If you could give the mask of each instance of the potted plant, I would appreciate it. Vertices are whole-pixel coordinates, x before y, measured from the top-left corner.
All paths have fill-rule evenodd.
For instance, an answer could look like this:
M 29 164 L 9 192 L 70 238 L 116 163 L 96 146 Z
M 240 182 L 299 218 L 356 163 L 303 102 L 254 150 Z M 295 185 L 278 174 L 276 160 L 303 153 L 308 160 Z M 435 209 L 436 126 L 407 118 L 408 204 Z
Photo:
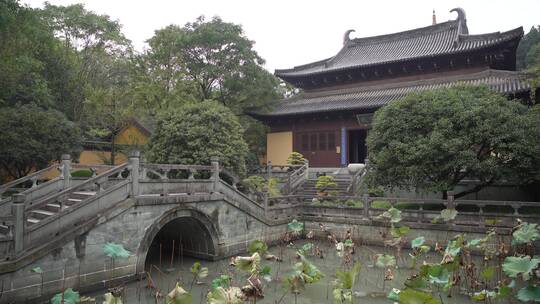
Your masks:
M 332 176 L 322 175 L 317 178 L 316 187 L 318 191 L 318 196 L 326 196 L 332 193 L 337 187 L 337 183 L 335 182 L 335 178 Z

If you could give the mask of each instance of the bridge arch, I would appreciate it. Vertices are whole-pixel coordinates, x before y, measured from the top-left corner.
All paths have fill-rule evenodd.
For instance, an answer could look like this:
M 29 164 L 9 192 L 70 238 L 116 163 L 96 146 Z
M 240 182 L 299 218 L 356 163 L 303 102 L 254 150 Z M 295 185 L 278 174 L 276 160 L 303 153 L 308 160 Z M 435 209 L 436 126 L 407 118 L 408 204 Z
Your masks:
M 148 258 L 152 251 L 159 250 L 160 242 L 165 245 L 163 251 L 170 257 L 171 241 L 175 239 L 175 255 L 177 255 L 180 241 L 183 247 L 183 251 L 185 255 L 208 260 L 213 260 L 218 257 L 219 246 L 218 231 L 214 224 L 208 216 L 202 212 L 191 208 L 180 207 L 166 212 L 147 229 L 139 245 L 137 252 L 137 262 L 136 269 L 137 273 L 141 273 L 145 271 L 145 266 Z

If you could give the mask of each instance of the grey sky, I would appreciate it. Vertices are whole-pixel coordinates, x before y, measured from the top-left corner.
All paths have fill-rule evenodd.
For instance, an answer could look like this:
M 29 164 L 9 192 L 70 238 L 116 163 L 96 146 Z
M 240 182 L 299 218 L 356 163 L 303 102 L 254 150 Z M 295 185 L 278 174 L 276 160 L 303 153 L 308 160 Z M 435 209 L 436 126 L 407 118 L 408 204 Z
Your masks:
M 156 29 L 162 28 L 172 23 L 182 25 L 193 20 L 200 15 L 211 17 L 219 14 L 225 21 L 241 24 L 247 36 L 256 42 L 255 48 L 266 61 L 266 68 L 272 72 L 277 68 L 287 68 L 333 56 L 341 47 L 343 33 L 349 28 L 357 31 L 351 34 L 351 38 L 385 34 L 430 25 L 432 16 L 432 10 L 435 9 L 438 23 L 456 18 L 455 13 L 448 13 L 451 8 L 462 7 L 466 11 L 469 30 L 471 34 L 504 31 L 523 26 L 526 33 L 534 25 L 540 24 L 540 0 L 450 0 L 446 1 L 434 0 L 400 0 L 396 1 L 382 0 L 311 1 L 307 0 L 273 0 L 269 1 L 251 0 L 226 1 L 222 0 L 192 0 L 188 1 L 156 0 L 150 1 L 130 0 L 49 0 L 51 4 L 64 5 L 76 3 L 84 3 L 86 8 L 101 14 L 106 14 L 119 21 L 123 26 L 123 31 L 139 51 L 145 48 L 145 40 L 151 37 Z M 41 7 L 43 0 L 21 0 L 33 7 Z

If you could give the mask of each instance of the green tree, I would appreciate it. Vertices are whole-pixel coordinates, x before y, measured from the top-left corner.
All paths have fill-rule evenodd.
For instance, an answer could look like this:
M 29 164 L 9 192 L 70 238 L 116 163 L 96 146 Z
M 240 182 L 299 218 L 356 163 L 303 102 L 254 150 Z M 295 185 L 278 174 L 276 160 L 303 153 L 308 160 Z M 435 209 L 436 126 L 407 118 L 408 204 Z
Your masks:
M 196 21 L 182 26 L 171 25 L 157 31 L 148 42 L 150 49 L 138 60 L 139 74 L 135 90 L 135 100 L 151 113 L 181 106 L 181 102 L 201 101 L 208 99 L 216 100 L 229 108 L 237 115 L 245 129 L 244 137 L 248 143 L 251 151 L 249 159 L 258 164 L 258 156 L 264 151 L 266 128 L 259 122 L 244 114 L 253 110 L 270 109 L 274 101 L 280 98 L 287 90 L 286 85 L 281 85 L 277 78 L 263 68 L 264 61 L 253 49 L 254 42 L 245 37 L 242 26 L 226 22 L 217 17 L 207 21 L 201 16 Z
M 146 81 L 147 92 L 151 96 L 150 100 L 154 100 L 160 97 L 166 101 L 157 101 L 159 108 L 164 102 L 167 107 L 171 101 L 178 100 L 178 94 L 184 94 L 184 99 L 189 96 L 197 100 L 215 99 L 232 109 L 237 114 L 248 108 L 263 107 L 280 96 L 280 88 L 279 81 L 262 67 L 264 61 L 253 48 L 254 42 L 245 37 L 242 26 L 222 21 L 219 17 L 214 17 L 211 21 L 207 21 L 201 16 L 195 22 L 189 23 L 182 27 L 171 25 L 156 31 L 154 36 L 148 42 L 150 48 L 142 58 L 145 72 L 153 79 L 154 83 Z
M 526 69 L 530 67 L 528 61 L 531 59 L 528 59 L 530 50 L 536 45 L 540 43 L 540 26 L 533 26 L 529 32 L 525 35 L 518 46 L 516 53 L 517 69 Z
M 220 163 L 240 175 L 245 175 L 245 160 L 247 152 L 247 145 L 242 137 L 243 130 L 236 117 L 229 109 L 214 101 L 205 101 L 199 103 L 189 104 L 177 109 L 166 112 L 158 119 L 156 129 L 150 140 L 147 157 L 147 161 L 161 163 L 198 164 L 209 164 L 212 156 L 219 156 Z
M 66 6 L 57 6 L 46 2 L 41 15 L 44 21 L 63 44 L 63 58 L 73 67 L 73 71 L 69 73 L 57 72 L 62 76 L 62 82 L 67 87 L 71 88 L 70 92 L 75 92 L 64 104 L 65 111 L 72 120 L 79 121 L 85 115 L 85 101 L 97 91 L 109 90 L 113 87 L 117 87 L 118 83 L 115 79 L 117 76 L 115 72 L 119 61 L 129 62 L 132 54 L 131 42 L 121 33 L 121 26 L 118 21 L 111 20 L 108 15 L 99 15 L 93 12 L 86 10 L 82 4 L 78 4 Z
M 3 131 L 0 134 L 0 165 L 3 171 L 10 175 L 13 178 L 19 178 L 26 175 L 35 169 L 41 169 L 47 166 L 52 160 L 59 159 L 62 153 L 71 153 L 76 152 L 79 146 L 79 132 L 76 126 L 71 122 L 66 119 L 65 115 L 55 110 L 51 110 L 45 111 L 35 106 L 22 106 L 18 107 L 9 107 L 0 108 L 0 127 Z
M 476 192 L 486 186 L 501 180 L 521 179 L 529 181 L 534 174 L 531 170 L 539 170 L 530 166 L 539 160 L 532 148 L 540 144 L 530 133 L 531 125 L 527 108 L 516 101 L 510 101 L 486 87 L 458 86 L 452 88 L 448 88 L 411 94 L 377 111 L 374 118 L 373 128 L 368 137 L 367 143 L 370 157 L 369 181 L 374 184 L 409 189 L 414 187 L 426 191 L 440 191 L 446 196 L 447 191 L 453 190 L 458 183 L 466 177 L 478 180 L 478 184 L 470 189 L 454 194 L 457 197 Z
M 41 19 L 38 11 L 20 5 L 18 1 L 12 0 L 1 0 L 0 6 L 0 106 L 13 106 L 19 104 L 35 104 L 43 108 L 51 108 L 62 109 L 63 96 L 70 96 L 63 90 L 69 90 L 62 79 L 63 75 L 71 73 L 72 69 L 63 55 L 61 42 L 54 37 L 53 33 Z

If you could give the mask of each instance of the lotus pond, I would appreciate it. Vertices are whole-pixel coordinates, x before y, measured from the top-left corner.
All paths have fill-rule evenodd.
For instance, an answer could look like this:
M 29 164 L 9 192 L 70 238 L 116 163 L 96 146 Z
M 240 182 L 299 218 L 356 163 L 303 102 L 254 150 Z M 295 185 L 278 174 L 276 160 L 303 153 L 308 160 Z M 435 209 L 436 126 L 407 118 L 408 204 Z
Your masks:
M 289 229 L 283 236 L 279 245 L 268 247 L 263 241 L 253 241 L 245 255 L 215 262 L 201 261 L 182 256 L 173 262 L 164 257 L 147 261 L 148 270 L 146 279 L 122 286 L 116 294 L 125 303 L 169 303 L 184 304 L 195 303 L 226 304 L 257 303 L 395 303 L 409 304 L 434 303 L 515 303 L 540 301 L 540 271 L 538 267 L 540 260 L 534 253 L 535 242 L 540 239 L 540 231 L 537 224 L 521 223 L 514 228 L 511 243 L 504 243 L 494 230 L 488 231 L 484 237 L 479 239 L 469 239 L 464 235 L 458 234 L 446 240 L 427 240 L 421 236 L 411 240 L 406 237 L 410 229 L 399 224 L 399 211 L 390 210 L 385 214 L 388 218 L 388 235 L 384 237 L 385 247 L 378 247 L 356 244 L 348 233 L 340 239 L 321 224 L 319 232 L 327 238 L 315 240 L 313 231 L 304 231 L 302 223 L 294 221 L 288 225 Z M 101 304 L 106 290 L 88 295 Z M 104 303 L 117 303 L 113 294 L 109 293 Z M 447 210 L 442 216 L 447 217 L 456 213 Z

